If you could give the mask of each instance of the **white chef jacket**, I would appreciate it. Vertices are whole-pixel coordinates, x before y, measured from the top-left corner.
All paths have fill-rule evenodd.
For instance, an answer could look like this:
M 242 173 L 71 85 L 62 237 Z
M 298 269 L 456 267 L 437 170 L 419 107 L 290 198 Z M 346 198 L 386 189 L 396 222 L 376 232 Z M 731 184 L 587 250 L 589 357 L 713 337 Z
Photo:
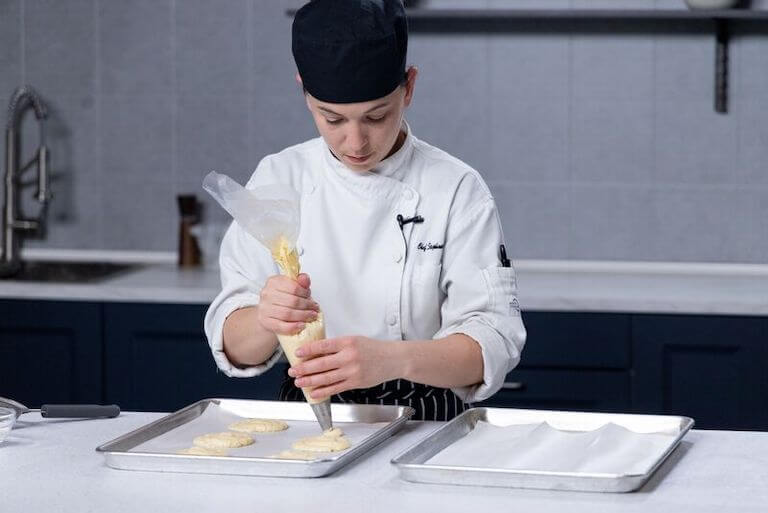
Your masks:
M 300 192 L 301 226 L 297 246 L 302 271 L 310 275 L 312 296 L 324 313 L 327 338 L 357 334 L 384 341 L 438 339 L 457 333 L 466 334 L 481 346 L 484 368 L 482 384 L 451 389 L 467 403 L 486 399 L 499 390 L 508 372 L 517 365 L 527 335 L 520 314 L 514 268 L 500 266 L 499 245 L 503 243 L 502 228 L 493 197 L 480 175 L 467 164 L 416 138 L 404 122 L 407 136 L 401 148 L 371 171 L 363 173 L 350 170 L 335 158 L 321 136 L 262 159 L 246 188 L 276 183 L 288 184 Z M 244 368 L 234 367 L 223 351 L 222 332 L 225 319 L 236 309 L 257 305 L 266 279 L 279 271 L 268 250 L 234 221 L 224 236 L 219 257 L 222 289 L 210 306 L 204 320 L 205 331 L 217 366 L 229 377 L 251 377 L 265 372 L 282 356 L 280 348 L 263 364 Z M 401 230 L 397 220 L 398 213 L 406 219 L 419 214 L 425 221 L 405 224 Z

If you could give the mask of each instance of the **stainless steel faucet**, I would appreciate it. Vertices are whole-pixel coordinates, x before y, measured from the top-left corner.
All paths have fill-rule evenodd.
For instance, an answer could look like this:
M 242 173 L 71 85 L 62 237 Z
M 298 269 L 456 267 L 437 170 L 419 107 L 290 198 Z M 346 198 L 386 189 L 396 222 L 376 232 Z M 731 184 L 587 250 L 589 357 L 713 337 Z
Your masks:
M 2 213 L 2 250 L 0 254 L 0 277 L 16 273 L 21 266 L 19 241 L 17 233 L 36 232 L 41 229 L 47 204 L 51 197 L 48 185 L 48 166 L 49 154 L 45 142 L 44 121 L 47 117 L 47 110 L 38 93 L 30 86 L 21 86 L 14 91 L 9 104 L 6 131 L 6 162 L 4 203 Z M 35 154 L 25 165 L 20 166 L 20 134 L 21 122 L 26 111 L 31 108 L 34 112 L 40 127 L 40 145 Z M 21 188 L 26 184 L 21 181 L 21 176 L 36 163 L 38 188 L 35 197 L 42 205 L 41 213 L 37 219 L 24 219 L 20 214 L 19 201 Z

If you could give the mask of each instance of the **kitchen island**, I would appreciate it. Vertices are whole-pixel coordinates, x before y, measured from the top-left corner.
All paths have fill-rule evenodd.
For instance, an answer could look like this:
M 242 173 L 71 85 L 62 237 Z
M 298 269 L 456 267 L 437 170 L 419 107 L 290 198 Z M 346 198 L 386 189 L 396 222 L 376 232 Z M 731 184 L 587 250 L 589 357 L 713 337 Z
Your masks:
M 328 477 L 312 479 L 280 478 L 126 471 L 109 468 L 94 447 L 163 416 L 159 413 L 124 412 L 119 418 L 91 420 L 43 419 L 36 413 L 25 414 L 0 448 L 0 481 L 2 485 L 0 509 L 3 513 L 49 511 L 60 513 L 96 511 L 103 513 L 161 511 L 187 513 L 203 511 L 230 512 L 324 511 L 353 513 L 420 511 L 492 512 L 496 511 L 592 513 L 601 512 L 768 512 L 768 432 L 713 431 L 692 430 L 664 464 L 639 491 L 626 494 L 612 494 L 418 484 L 402 481 L 390 460 L 442 424 L 430 422 L 410 422 L 405 429 L 362 458 Z
M 487 406 L 686 415 L 694 418 L 700 428 L 768 431 L 768 386 L 764 367 L 768 355 L 768 265 L 637 262 L 608 262 L 516 260 L 520 305 L 529 336 L 520 364 L 506 376 L 505 387 L 482 405 Z M 92 251 L 38 250 L 25 256 L 31 261 L 133 263 L 136 267 L 99 280 L 73 283 L 0 280 L 0 343 L 5 370 L 2 394 L 34 406 L 47 402 L 115 402 L 126 410 L 170 411 L 203 397 L 234 397 L 273 400 L 283 380 L 283 365 L 254 381 L 229 379 L 214 366 L 202 327 L 207 306 L 220 290 L 219 272 L 214 268 L 178 269 L 173 254 L 119 254 Z M 15 372 L 15 361 L 27 361 L 24 373 Z

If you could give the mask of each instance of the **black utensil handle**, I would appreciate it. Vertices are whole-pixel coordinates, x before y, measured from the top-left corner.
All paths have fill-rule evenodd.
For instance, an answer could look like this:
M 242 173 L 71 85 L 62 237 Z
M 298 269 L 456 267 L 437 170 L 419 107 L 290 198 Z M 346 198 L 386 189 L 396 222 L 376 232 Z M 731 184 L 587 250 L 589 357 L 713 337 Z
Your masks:
M 41 406 L 40 411 L 42 417 L 51 418 L 82 418 L 117 417 L 120 413 L 120 408 L 116 405 L 63 404 L 46 404 Z

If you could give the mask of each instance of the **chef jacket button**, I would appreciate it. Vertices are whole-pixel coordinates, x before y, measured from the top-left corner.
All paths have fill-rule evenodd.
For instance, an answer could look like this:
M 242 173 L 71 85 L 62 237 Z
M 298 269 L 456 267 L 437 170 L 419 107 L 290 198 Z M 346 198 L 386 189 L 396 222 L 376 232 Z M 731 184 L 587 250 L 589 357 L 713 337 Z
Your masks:
M 395 262 L 399 263 L 402 259 L 402 253 L 400 252 L 394 252 L 393 254 L 393 258 Z
M 405 198 L 405 199 L 409 200 L 413 198 L 413 192 L 409 189 L 405 189 L 403 193 L 403 195 Z
M 315 184 L 311 184 L 309 187 L 308 192 L 309 194 L 313 194 L 316 190 L 316 186 Z
M 393 314 L 389 316 L 388 321 L 389 325 L 393 326 L 396 325 L 397 321 L 397 316 Z
M 299 256 L 302 256 L 304 253 L 304 247 L 302 246 L 298 246 L 297 248 L 297 252 Z

